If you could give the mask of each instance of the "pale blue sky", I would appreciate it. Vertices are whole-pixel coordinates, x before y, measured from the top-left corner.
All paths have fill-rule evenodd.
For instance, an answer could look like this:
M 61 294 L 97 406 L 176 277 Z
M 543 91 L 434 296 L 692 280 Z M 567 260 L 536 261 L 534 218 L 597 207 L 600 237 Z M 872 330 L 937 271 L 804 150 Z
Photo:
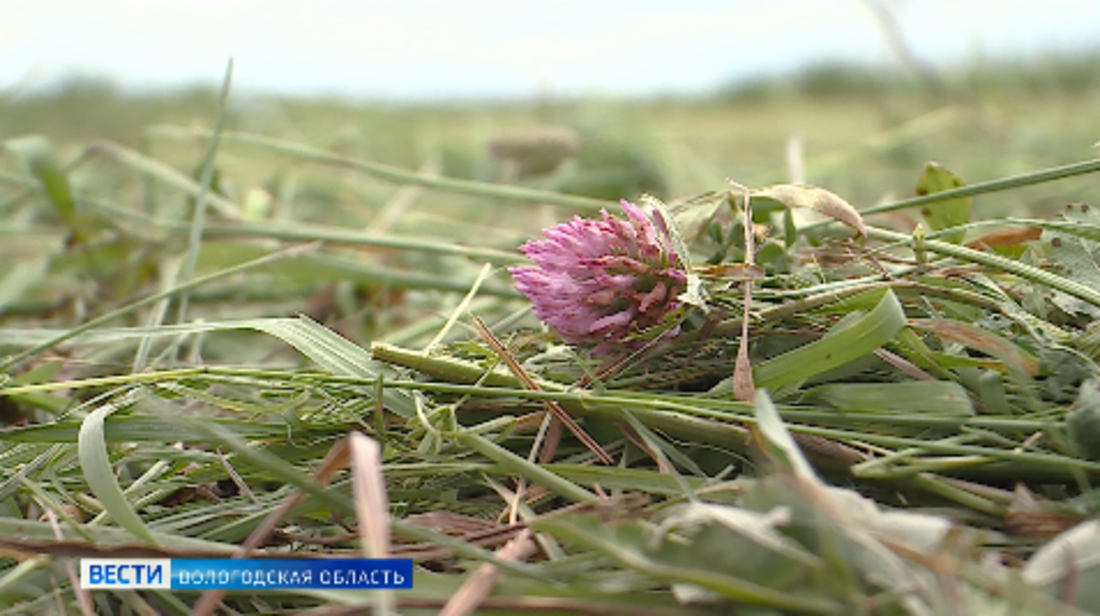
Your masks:
M 235 92 L 254 90 L 292 94 L 331 94 L 389 99 L 499 97 L 523 97 L 535 95 L 631 95 L 664 92 L 705 92 L 736 78 L 789 69 L 826 58 L 891 63 L 894 59 L 866 4 L 858 0 L 686 0 L 656 2 L 618 0 L 3 0 L 0 4 L 0 90 L 47 87 L 72 74 L 105 76 L 133 89 L 219 82 L 228 57 L 236 57 Z M 941 67 L 980 56 L 1022 58 L 1051 51 L 1068 51 L 1100 43 L 1100 0 L 895 0 L 889 3 L 917 54 Z

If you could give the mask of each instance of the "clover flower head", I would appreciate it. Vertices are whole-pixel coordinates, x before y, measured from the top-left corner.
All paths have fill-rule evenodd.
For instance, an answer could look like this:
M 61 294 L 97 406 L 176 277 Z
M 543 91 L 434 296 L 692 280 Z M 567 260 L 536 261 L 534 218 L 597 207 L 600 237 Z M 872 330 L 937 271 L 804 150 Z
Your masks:
M 527 242 L 520 250 L 537 264 L 510 268 L 518 290 L 532 301 L 534 314 L 554 329 L 565 342 L 581 346 L 593 346 L 595 355 L 606 354 L 616 347 L 629 348 L 637 346 L 637 340 L 628 340 L 631 334 L 640 333 L 660 324 L 669 313 L 679 307 L 678 295 L 685 290 L 687 277 L 672 246 L 664 220 L 655 212 L 653 220 L 639 207 L 625 200 L 620 203 L 628 219 L 624 220 L 602 211 L 602 221 L 577 217 L 544 231 L 545 239 Z M 677 326 L 663 335 L 672 336 L 679 332 Z

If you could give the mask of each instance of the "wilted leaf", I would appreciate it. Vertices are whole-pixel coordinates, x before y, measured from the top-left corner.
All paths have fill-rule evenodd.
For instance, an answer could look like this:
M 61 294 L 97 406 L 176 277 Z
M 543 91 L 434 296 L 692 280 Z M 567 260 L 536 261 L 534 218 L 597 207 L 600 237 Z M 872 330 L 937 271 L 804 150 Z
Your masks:
M 740 341 L 736 358 L 733 377 L 733 390 L 735 399 L 742 402 L 752 401 L 755 397 L 756 391 L 752 370 L 752 366 L 748 351 L 748 338 L 743 335 Z
M 685 291 L 678 295 L 677 299 L 684 304 L 696 307 L 705 312 L 709 312 L 709 307 L 707 303 L 707 299 L 708 295 L 706 289 L 702 284 L 702 280 L 700 276 L 690 272 L 687 276 L 686 287 Z
M 957 343 L 983 352 L 996 358 L 1018 375 L 1025 375 L 1033 377 L 1038 373 L 1039 363 L 1036 357 L 1010 341 L 988 330 L 963 322 L 944 319 L 922 319 L 910 321 L 909 325 L 914 328 L 929 331 L 944 340 Z
M 921 207 L 922 216 L 932 230 L 937 231 L 969 223 L 973 201 L 969 196 L 932 203 Z M 934 162 L 928 162 L 925 167 L 917 183 L 916 195 L 923 196 L 961 187 L 965 185 L 961 178 Z M 962 242 L 966 231 L 959 231 L 942 237 L 942 241 L 958 244 Z
M 872 532 L 879 538 L 888 537 L 906 542 L 914 547 L 925 550 L 935 549 L 952 527 L 952 521 L 941 516 L 880 507 L 876 502 L 852 490 L 829 486 L 824 489 L 835 505 L 835 511 L 843 513 L 847 519 L 840 522 L 854 522 L 857 528 Z
M 1041 504 L 1024 484 L 1020 483 L 1016 487 L 1013 494 L 1013 500 L 1005 516 L 1006 531 L 1012 535 L 1050 539 L 1084 521 L 1084 516 L 1063 504 L 1055 504 L 1045 501 Z
M 781 203 L 790 208 L 799 207 L 812 209 L 833 219 L 853 229 L 860 236 L 866 236 L 866 228 L 860 214 L 853 206 L 843 199 L 830 191 L 815 186 L 795 184 L 779 184 L 752 191 L 753 198 L 767 198 Z
M 762 513 L 725 505 L 695 502 L 674 506 L 667 510 L 667 516 L 660 526 L 661 533 L 673 528 L 695 527 L 714 523 L 719 524 L 749 539 L 755 544 L 786 556 L 808 566 L 820 566 L 820 560 L 777 531 L 776 527 L 789 523 L 790 511 L 782 506 L 766 513 Z
M 782 534 L 782 526 L 789 522 L 790 510 L 782 506 L 763 513 L 726 505 L 703 503 L 689 503 L 671 508 L 647 546 L 656 551 L 671 564 L 684 563 L 690 567 L 702 562 L 716 570 L 777 589 L 788 588 L 793 592 L 799 591 L 798 583 L 809 581 L 808 571 L 822 568 L 822 560 L 791 538 Z M 694 585 L 681 584 L 676 596 L 708 596 L 712 602 L 720 596 Z M 675 532 L 676 541 L 669 541 L 670 531 Z
M 796 592 L 784 588 L 796 582 L 808 573 L 805 565 L 753 542 L 719 524 L 705 525 L 688 540 L 663 540 L 655 547 L 637 522 L 603 523 L 595 514 L 566 514 L 544 517 L 531 521 L 531 527 L 577 546 L 586 548 L 607 556 L 632 569 L 657 577 L 704 588 L 718 596 L 737 601 L 793 612 L 824 613 L 840 613 L 838 603 L 812 588 L 799 585 Z
M 1068 599 L 1073 605 L 1093 613 L 1100 604 L 1100 521 L 1092 520 L 1081 524 L 1059 535 L 1036 552 L 1022 570 L 1023 580 L 1055 597 Z
M 994 249 L 1020 248 L 1022 244 L 1041 239 L 1042 230 L 1036 227 L 1026 227 L 1022 228 L 997 231 L 984 234 L 967 243 L 966 246 L 971 249 L 980 250 L 989 248 Z

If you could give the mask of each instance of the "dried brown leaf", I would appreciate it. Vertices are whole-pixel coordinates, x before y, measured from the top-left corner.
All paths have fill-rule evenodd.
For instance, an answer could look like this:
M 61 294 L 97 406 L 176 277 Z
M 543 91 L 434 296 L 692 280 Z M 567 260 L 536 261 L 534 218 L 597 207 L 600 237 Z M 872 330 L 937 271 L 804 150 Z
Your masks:
M 833 219 L 853 229 L 860 236 L 865 237 L 867 233 L 862 217 L 856 209 L 844 199 L 825 189 L 811 185 L 797 184 L 778 184 L 753 191 L 752 196 L 772 199 L 792 208 L 797 207 L 812 209 Z
M 486 563 L 481 565 L 452 597 L 440 612 L 441 616 L 463 616 L 475 612 L 495 587 L 500 574 L 499 569 L 494 565 Z M 501 560 L 512 561 L 524 560 L 537 553 L 538 547 L 529 529 L 524 529 L 517 537 L 495 553 Z
M 725 263 L 721 264 L 704 266 L 697 270 L 702 275 L 716 277 L 738 282 L 748 281 L 752 281 L 764 278 L 766 275 L 764 268 L 760 265 L 741 263 Z
M 993 232 L 983 235 L 966 244 L 966 247 L 977 250 L 1000 247 L 1015 246 L 1028 242 L 1040 240 L 1042 233 L 1042 229 L 1031 227 L 1018 228 Z

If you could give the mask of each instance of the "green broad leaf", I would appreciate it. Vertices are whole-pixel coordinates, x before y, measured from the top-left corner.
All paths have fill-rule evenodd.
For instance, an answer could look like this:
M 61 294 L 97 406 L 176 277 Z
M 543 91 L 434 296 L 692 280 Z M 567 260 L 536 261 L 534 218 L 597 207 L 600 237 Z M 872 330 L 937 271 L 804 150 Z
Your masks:
M 1063 220 L 1052 224 L 1041 225 L 1044 229 L 1041 236 L 1041 244 L 1058 274 L 1094 289 L 1100 289 L 1100 210 L 1087 204 L 1074 204 L 1066 207 L 1063 213 Z M 1100 307 L 1056 290 L 1052 290 L 1051 301 L 1067 314 L 1083 314 L 1093 317 L 1100 317 Z
M 844 412 L 890 412 L 950 416 L 969 416 L 975 413 L 965 389 L 957 383 L 946 381 L 914 381 L 897 383 L 843 383 L 822 385 L 806 391 L 801 398 L 801 402 L 822 402 Z
M 760 444 L 768 458 L 779 469 L 815 483 L 819 481 L 811 466 L 793 439 L 765 390 L 758 388 L 754 402 L 754 411 Z
M 1005 222 L 1040 228 L 1045 231 L 1051 231 L 1065 234 L 1095 242 L 1100 242 L 1100 214 L 1095 207 L 1088 204 L 1079 203 L 1067 205 L 1060 220 L 1046 220 L 1010 218 Z
M 784 243 L 786 248 L 790 249 L 797 240 L 797 226 L 795 222 L 792 210 L 788 208 L 783 212 L 784 239 Z
M 971 216 L 972 200 L 969 196 L 932 203 L 921 207 L 921 213 L 925 221 L 933 231 L 937 231 L 968 224 Z M 934 162 L 928 162 L 917 182 L 916 193 L 919 197 L 963 187 L 965 184 L 960 177 Z M 964 240 L 965 231 L 960 231 L 939 237 L 941 241 L 959 244 Z
M 114 404 L 105 404 L 93 411 L 83 422 L 80 428 L 78 439 L 78 452 L 80 463 L 86 482 L 106 512 L 121 526 L 138 538 L 152 545 L 157 545 L 158 541 L 146 526 L 124 493 L 118 482 L 109 458 L 106 442 L 104 424 L 106 417 L 117 409 Z
M 789 208 L 808 208 L 827 216 L 849 227 L 861 237 L 866 237 L 867 229 L 858 210 L 841 197 L 825 189 L 815 186 L 799 184 L 779 184 L 751 191 L 752 199 L 767 199 L 778 202 Z
M 984 370 L 978 380 L 978 389 L 979 398 L 985 406 L 988 413 L 999 416 L 1012 414 L 1012 410 L 1008 401 L 1001 373 L 991 370 Z
M 1066 418 L 1066 429 L 1079 455 L 1091 460 L 1100 460 L 1100 382 L 1096 379 L 1089 379 L 1081 385 L 1076 402 Z
M 1077 607 L 1094 614 L 1100 604 L 1100 521 L 1092 520 L 1080 524 L 1056 537 L 1036 552 L 1028 561 L 1022 571 L 1023 580 L 1055 598 L 1068 599 Z
M 371 380 L 377 377 L 377 373 L 372 364 L 369 352 L 329 329 L 303 316 L 296 319 L 261 319 L 251 320 L 242 326 L 265 332 L 280 339 L 294 347 L 319 365 L 337 375 L 358 377 Z
M 890 291 L 885 294 L 874 309 L 847 324 L 842 330 L 835 330 L 828 336 L 758 364 L 754 367 L 754 381 L 757 387 L 775 390 L 842 366 L 872 352 L 892 340 L 906 324 L 905 314 L 894 293 Z
M 77 223 L 77 213 L 68 178 L 57 157 L 54 146 L 50 140 L 40 135 L 29 135 L 3 141 L 3 148 L 14 153 L 22 158 L 30 171 L 40 183 L 46 195 L 58 212 L 62 220 L 71 228 L 75 228 Z

